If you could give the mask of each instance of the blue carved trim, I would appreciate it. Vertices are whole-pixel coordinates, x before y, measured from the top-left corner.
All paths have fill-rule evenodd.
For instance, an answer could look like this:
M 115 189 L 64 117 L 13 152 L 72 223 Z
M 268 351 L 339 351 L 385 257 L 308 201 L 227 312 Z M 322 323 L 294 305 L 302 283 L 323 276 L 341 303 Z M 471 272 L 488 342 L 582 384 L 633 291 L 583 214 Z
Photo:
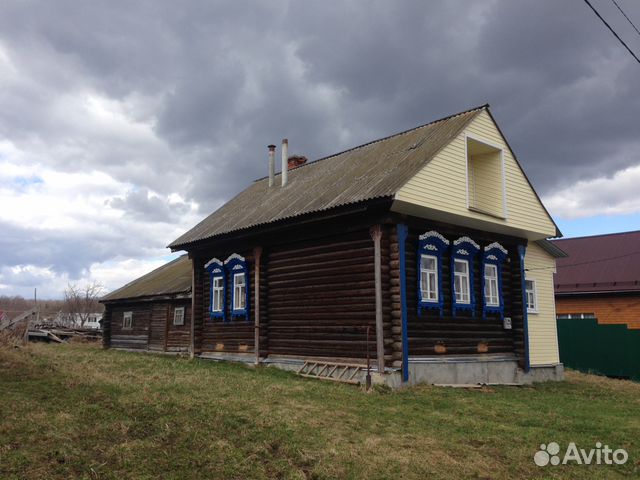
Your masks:
M 518 245 L 518 250 L 520 261 L 521 289 L 522 289 L 523 321 L 523 329 L 525 354 L 525 372 L 529 372 L 530 368 L 530 354 L 528 328 L 528 313 L 526 305 L 526 290 L 525 267 L 525 263 L 526 245 Z
M 406 254 L 405 245 L 408 232 L 407 226 L 403 224 L 397 224 L 397 232 L 399 248 L 400 291 L 401 297 L 401 320 L 402 342 L 402 378 L 403 382 L 407 382 L 409 377 L 408 366 L 408 326 L 407 309 L 406 286 Z
M 418 283 L 418 315 L 421 315 L 423 309 L 437 309 L 441 317 L 444 312 L 444 301 L 442 287 L 442 258 L 444 253 L 449 247 L 450 241 L 436 231 L 429 231 L 419 236 L 418 261 L 417 271 Z M 437 281 L 437 300 L 422 299 L 422 255 L 428 255 L 436 257 Z
M 504 316 L 503 286 L 502 279 L 502 265 L 507 258 L 508 252 L 503 246 L 496 242 L 484 247 L 481 275 L 482 273 L 481 284 L 481 288 L 483 299 L 483 318 L 486 318 L 487 313 L 491 313 L 498 314 L 502 320 Z M 487 299 L 485 293 L 485 266 L 486 264 L 496 265 L 498 288 L 498 306 L 491 305 L 487 305 Z
M 454 241 L 452 246 L 451 263 L 452 317 L 455 317 L 458 311 L 469 311 L 473 314 L 475 311 L 475 304 L 474 273 L 473 262 L 475 257 L 481 247 L 469 237 L 464 236 Z M 456 301 L 455 288 L 455 259 L 464 260 L 468 261 L 469 285 L 469 303 L 460 303 Z
M 230 278 L 231 286 L 231 317 L 245 317 L 245 321 L 249 321 L 249 272 L 248 265 L 244 257 L 234 253 L 225 260 L 225 268 Z M 245 285 L 245 308 L 235 309 L 235 283 L 234 279 L 235 275 L 240 273 L 244 275 Z
M 205 266 L 206 271 L 209 272 L 210 278 L 210 291 L 209 314 L 211 318 L 220 318 L 224 321 L 227 320 L 225 315 L 226 309 L 226 279 L 225 268 L 223 262 L 213 257 Z M 222 311 L 213 311 L 213 294 L 214 278 L 222 278 L 223 280 Z

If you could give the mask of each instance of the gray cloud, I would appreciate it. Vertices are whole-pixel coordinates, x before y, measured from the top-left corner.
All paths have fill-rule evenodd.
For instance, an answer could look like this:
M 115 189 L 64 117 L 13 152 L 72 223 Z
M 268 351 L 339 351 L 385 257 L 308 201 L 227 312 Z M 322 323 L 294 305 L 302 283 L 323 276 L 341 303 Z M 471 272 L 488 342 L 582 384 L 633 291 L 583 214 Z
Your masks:
M 176 193 L 187 202 L 196 201 L 203 216 L 266 172 L 266 146 L 288 136 L 292 150 L 314 159 L 487 101 L 526 170 L 541 194 L 549 194 L 558 188 L 640 163 L 637 153 L 640 143 L 637 125 L 640 97 L 636 93 L 640 68 L 581 2 L 507 0 L 434 2 L 343 1 L 339 6 L 318 2 L 183 2 L 178 9 L 174 2 L 61 2 L 9 1 L 0 4 L 0 141 L 9 141 L 27 157 L 59 172 L 101 171 L 129 187 L 106 204 L 125 211 L 125 219 L 144 219 L 148 224 L 174 222 L 188 211 L 187 203 L 167 203 L 168 195 Z M 76 275 L 91 262 L 107 260 L 117 254 L 139 256 L 174 238 L 155 239 L 148 228 L 133 233 L 129 224 L 109 217 L 100 235 L 42 231 L 32 224 L 11 230 L 15 243 L 3 236 L 0 267 L 36 261 Z M 594 3 L 638 53 L 640 39 L 608 1 Z M 622 2 L 629 15 L 640 23 L 640 3 Z M 27 239 L 31 247 L 7 254 Z
M 178 222 L 181 216 L 185 215 L 190 209 L 189 205 L 183 202 L 170 202 L 166 199 L 154 195 L 150 195 L 148 189 L 140 188 L 141 189 L 131 190 L 126 193 L 124 197 L 116 197 L 107 201 L 110 206 L 124 211 L 133 218 L 150 222 Z

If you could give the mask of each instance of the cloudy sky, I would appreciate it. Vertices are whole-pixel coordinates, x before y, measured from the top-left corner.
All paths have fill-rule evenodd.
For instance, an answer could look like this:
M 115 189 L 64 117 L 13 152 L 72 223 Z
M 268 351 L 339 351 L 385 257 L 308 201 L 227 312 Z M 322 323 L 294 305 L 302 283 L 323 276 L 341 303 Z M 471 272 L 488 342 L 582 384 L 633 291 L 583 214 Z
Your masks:
M 172 258 L 164 246 L 266 171 L 266 146 L 288 136 L 292 153 L 302 153 L 313 159 L 488 102 L 522 164 L 566 236 L 640 229 L 640 67 L 581 0 L 357 1 L 127 1 L 3 0 L 0 4 L 0 295 L 32 295 L 35 286 L 44 297 L 59 297 L 67 283 L 97 280 L 111 290 Z M 609 0 L 591 0 L 634 51 L 640 53 L 640 37 Z M 640 26 L 640 1 L 617 0 L 631 19 Z

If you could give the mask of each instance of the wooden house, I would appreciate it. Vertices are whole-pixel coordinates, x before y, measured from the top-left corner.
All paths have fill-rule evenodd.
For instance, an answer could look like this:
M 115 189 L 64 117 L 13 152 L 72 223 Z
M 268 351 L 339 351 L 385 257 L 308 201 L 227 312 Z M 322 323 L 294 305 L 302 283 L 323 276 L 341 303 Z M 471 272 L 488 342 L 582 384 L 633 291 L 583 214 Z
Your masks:
M 486 105 L 308 163 L 288 157 L 288 142 L 282 141 L 282 171 L 275 175 L 275 146 L 269 146 L 269 176 L 256 181 L 169 246 L 174 251 L 186 250 L 192 261 L 193 292 L 190 348 L 193 355 L 223 360 L 235 360 L 294 369 L 313 376 L 340 377 L 350 367 L 349 379 L 361 377 L 368 357 L 373 362 L 374 380 L 392 385 L 426 382 L 437 384 L 516 383 L 563 377 L 558 355 L 553 290 L 553 273 L 557 251 L 546 239 L 561 235 L 527 178 Z M 210 183 L 225 181 L 223 172 Z
M 188 352 L 190 345 L 192 266 L 187 254 L 182 256 L 133 281 L 101 298 L 100 302 L 104 304 L 105 310 L 103 314 L 103 343 L 105 347 L 162 352 Z

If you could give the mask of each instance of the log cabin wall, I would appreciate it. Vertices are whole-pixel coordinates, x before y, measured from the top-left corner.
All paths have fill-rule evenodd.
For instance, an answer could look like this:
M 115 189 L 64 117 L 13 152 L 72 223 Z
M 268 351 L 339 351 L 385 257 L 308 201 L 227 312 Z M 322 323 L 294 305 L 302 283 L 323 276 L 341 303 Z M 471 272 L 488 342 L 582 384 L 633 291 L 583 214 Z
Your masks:
M 376 355 L 374 257 L 374 244 L 368 229 L 355 232 L 274 247 L 265 253 L 267 258 L 265 274 L 268 291 L 267 299 L 269 312 L 268 335 L 268 351 L 270 355 L 364 359 L 367 353 L 367 326 L 370 326 L 369 349 L 372 360 Z M 392 350 L 390 310 L 390 299 L 386 293 L 389 287 L 389 230 L 384 228 L 381 243 L 383 302 L 383 321 L 386 341 L 384 358 L 391 360 Z
M 369 232 L 370 222 L 366 219 L 366 227 L 307 229 L 304 235 L 280 235 L 276 237 L 255 239 L 255 243 L 262 242 L 260 286 L 260 355 L 344 358 L 365 360 L 367 352 L 366 327 L 370 326 L 369 350 L 372 360 L 376 357 L 374 260 L 374 243 Z M 254 352 L 254 292 L 255 288 L 253 242 L 247 240 L 243 249 L 233 250 L 228 245 L 224 250 L 213 247 L 193 252 L 196 281 L 194 288 L 196 353 L 208 352 L 249 353 Z M 210 316 L 210 276 L 203 266 L 212 258 L 225 259 L 234 252 L 246 258 L 249 282 L 249 318 L 230 318 L 227 311 L 227 321 Z M 390 287 L 390 227 L 383 227 L 381 241 L 384 339 L 385 343 L 385 361 L 392 362 L 392 335 Z M 227 307 L 232 301 L 231 276 L 227 276 Z
M 406 242 L 406 273 L 408 337 L 408 353 L 410 357 L 438 355 L 464 355 L 482 353 L 515 353 L 522 368 L 525 364 L 524 320 L 523 316 L 522 283 L 518 245 L 526 244 L 526 240 L 417 219 L 409 219 L 409 232 Z M 426 309 L 418 310 L 418 236 L 430 230 L 435 230 L 451 242 L 463 236 L 469 236 L 482 247 L 473 262 L 473 287 L 476 303 L 474 312 L 458 311 L 453 316 L 452 309 L 451 248 L 442 255 L 442 287 L 439 293 L 444 299 L 444 307 L 442 316 L 438 310 Z M 508 257 L 502 265 L 502 300 L 504 307 L 504 316 L 512 318 L 512 330 L 505 330 L 499 314 L 487 313 L 486 319 L 481 316 L 484 294 L 481 286 L 482 270 L 482 249 L 492 242 L 498 242 L 508 250 Z M 402 351 L 401 336 L 401 316 L 399 290 L 399 272 L 397 232 L 394 226 L 391 235 L 391 283 L 393 334 L 393 367 L 401 366 Z M 485 344 L 488 350 L 482 349 Z
M 111 310 L 111 306 L 108 304 L 104 306 L 104 310 L 102 318 L 102 342 L 103 348 L 110 348 L 111 344 L 111 319 L 112 315 Z
M 166 324 L 166 330 L 164 350 L 170 352 L 185 352 L 189 350 L 190 342 L 191 298 L 171 301 L 167 306 L 168 310 L 168 316 Z M 184 320 L 183 325 L 175 325 L 174 322 L 176 308 L 184 308 Z
M 150 326 L 148 334 L 148 350 L 164 351 L 165 347 L 167 324 L 169 319 L 168 314 L 170 305 L 169 302 L 163 301 L 153 302 L 148 305 L 151 314 L 150 319 Z
M 196 304 L 200 303 L 203 308 L 198 308 L 199 317 L 197 322 L 199 326 L 196 330 L 197 343 L 201 352 L 249 353 L 254 351 L 254 299 L 253 294 L 255 286 L 254 281 L 254 258 L 252 250 L 222 252 L 216 251 L 211 253 L 208 258 L 204 256 L 199 257 L 199 261 L 195 263 L 200 281 L 196 289 Z M 231 307 L 233 300 L 233 273 L 225 270 L 226 282 L 225 294 L 226 298 L 226 306 L 225 319 L 210 316 L 210 300 L 211 282 L 209 273 L 204 269 L 204 264 L 214 257 L 218 258 L 223 261 L 234 253 L 244 257 L 247 265 L 247 283 L 249 292 L 247 304 L 249 315 L 232 317 L 231 312 Z M 266 322 L 266 304 L 261 302 L 261 324 Z
M 145 350 L 148 348 L 150 325 L 152 311 L 150 302 L 141 302 L 139 303 L 121 303 L 112 305 L 110 309 L 110 346 L 114 348 L 139 349 Z M 131 328 L 123 328 L 123 318 L 125 312 L 132 312 L 132 324 Z

